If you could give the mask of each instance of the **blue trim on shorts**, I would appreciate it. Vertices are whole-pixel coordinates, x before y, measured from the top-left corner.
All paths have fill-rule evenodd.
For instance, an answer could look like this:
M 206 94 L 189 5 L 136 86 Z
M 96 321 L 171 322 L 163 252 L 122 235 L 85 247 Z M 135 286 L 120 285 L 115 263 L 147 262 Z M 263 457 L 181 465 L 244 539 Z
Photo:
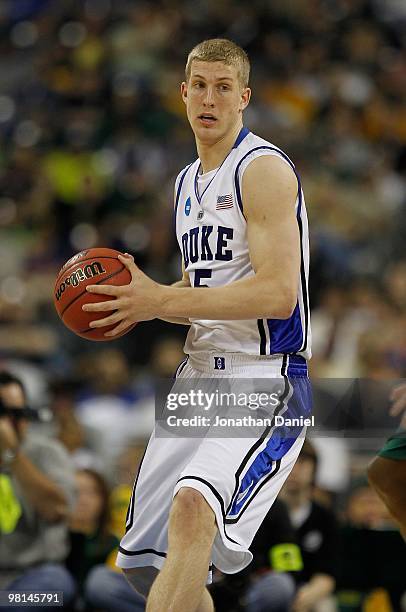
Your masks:
M 240 482 L 238 488 L 234 493 L 231 505 L 227 511 L 227 523 L 236 522 L 262 488 L 278 471 L 282 459 L 291 449 L 303 430 L 301 425 L 283 425 L 275 427 L 265 447 L 256 457 Z M 293 391 L 288 401 L 287 408 L 283 413 L 283 417 L 291 419 L 301 417 L 306 418 L 310 416 L 312 407 L 312 398 L 310 382 L 307 376 L 296 376 L 289 380 L 285 377 L 288 387 L 288 392 L 283 396 L 287 397 L 289 391 Z M 284 405 L 281 397 L 280 409 L 274 412 L 276 416 Z

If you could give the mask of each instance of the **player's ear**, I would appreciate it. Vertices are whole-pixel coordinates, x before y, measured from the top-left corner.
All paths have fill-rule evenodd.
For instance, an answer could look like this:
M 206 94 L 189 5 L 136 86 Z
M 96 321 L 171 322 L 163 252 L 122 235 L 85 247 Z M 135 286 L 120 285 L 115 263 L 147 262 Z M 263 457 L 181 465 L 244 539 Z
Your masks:
M 245 110 L 249 103 L 251 95 L 251 89 L 247 87 L 243 89 L 241 96 L 240 108 L 241 112 Z
M 181 95 L 184 102 L 186 103 L 187 95 L 187 84 L 186 82 L 182 82 L 180 87 L 181 91 Z

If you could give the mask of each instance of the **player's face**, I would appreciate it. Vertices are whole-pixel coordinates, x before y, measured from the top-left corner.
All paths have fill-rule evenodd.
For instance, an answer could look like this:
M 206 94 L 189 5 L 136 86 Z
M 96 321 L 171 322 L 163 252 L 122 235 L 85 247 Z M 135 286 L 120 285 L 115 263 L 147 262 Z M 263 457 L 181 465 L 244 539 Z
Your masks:
M 238 77 L 237 68 L 220 62 L 208 62 L 193 60 L 191 67 L 191 73 L 188 81 L 181 84 L 182 97 L 186 105 L 188 118 L 197 140 L 204 144 L 214 144 L 225 137 L 231 131 L 235 131 L 236 127 L 242 123 L 242 113 L 248 104 L 251 92 L 249 88 L 243 88 Z

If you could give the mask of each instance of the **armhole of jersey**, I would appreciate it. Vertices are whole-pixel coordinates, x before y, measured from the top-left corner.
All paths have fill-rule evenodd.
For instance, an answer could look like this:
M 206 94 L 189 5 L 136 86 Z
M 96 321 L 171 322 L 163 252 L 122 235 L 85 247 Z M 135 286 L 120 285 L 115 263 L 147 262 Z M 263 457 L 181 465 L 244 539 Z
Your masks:
M 285 154 L 278 148 L 266 146 L 262 146 L 251 150 L 242 157 L 238 163 L 235 172 L 234 180 L 236 196 L 239 209 L 245 221 L 242 198 L 242 181 L 243 175 L 248 166 L 256 159 L 259 157 L 268 155 L 271 156 L 276 156 L 283 160 L 294 172 L 298 183 L 298 192 L 296 202 L 296 208 L 297 216 L 300 216 L 301 210 L 302 194 L 301 181 L 293 163 L 286 154 Z
M 192 164 L 189 164 L 185 169 L 181 171 L 175 181 L 174 194 L 174 221 L 175 235 L 176 233 L 176 228 L 177 210 L 183 183 L 187 173 Z

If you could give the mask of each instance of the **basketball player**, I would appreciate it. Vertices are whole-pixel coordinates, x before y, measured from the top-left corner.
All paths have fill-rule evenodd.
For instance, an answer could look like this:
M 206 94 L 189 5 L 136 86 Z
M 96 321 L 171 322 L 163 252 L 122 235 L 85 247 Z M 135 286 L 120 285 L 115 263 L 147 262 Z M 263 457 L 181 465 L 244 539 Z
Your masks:
M 383 500 L 395 520 L 399 523 L 401 533 L 406 542 L 406 383 L 394 388 L 391 395 L 392 405 L 390 412 L 392 416 L 404 415 L 402 419 L 401 426 L 397 433 L 389 438 L 377 456 L 368 468 L 368 477 L 371 484 Z
M 112 300 L 82 307 L 96 313 L 114 309 L 115 313 L 91 324 L 96 328 L 115 323 L 117 327 L 106 335 L 113 337 L 134 322 L 157 318 L 190 325 L 185 347 L 187 358 L 178 368 L 175 386 L 185 379 L 218 378 L 278 379 L 283 390 L 277 410 L 285 414 L 310 411 L 310 391 L 306 364 L 310 354 L 308 289 L 308 231 L 305 205 L 299 178 L 292 161 L 279 148 L 250 132 L 243 124 L 243 113 L 250 100 L 249 61 L 245 51 L 229 40 L 215 39 L 202 42 L 189 53 L 181 93 L 195 138 L 199 158 L 180 173 L 175 184 L 175 211 L 176 233 L 183 260 L 183 280 L 170 287 L 157 284 L 140 271 L 130 256 L 120 258 L 132 274 L 132 282 L 126 287 L 90 286 L 87 291 L 112 296 Z M 147 596 L 147 612 L 211 612 L 214 606 L 204 583 L 210 581 L 210 564 L 227 573 L 237 573 L 253 559 L 248 547 L 292 468 L 303 444 L 303 426 L 292 430 L 288 436 L 276 437 L 274 427 L 264 428 L 258 437 L 163 438 L 155 427 L 137 477 L 127 516 L 127 530 L 121 544 L 117 562 L 137 589 Z M 161 571 L 150 589 L 156 570 Z

